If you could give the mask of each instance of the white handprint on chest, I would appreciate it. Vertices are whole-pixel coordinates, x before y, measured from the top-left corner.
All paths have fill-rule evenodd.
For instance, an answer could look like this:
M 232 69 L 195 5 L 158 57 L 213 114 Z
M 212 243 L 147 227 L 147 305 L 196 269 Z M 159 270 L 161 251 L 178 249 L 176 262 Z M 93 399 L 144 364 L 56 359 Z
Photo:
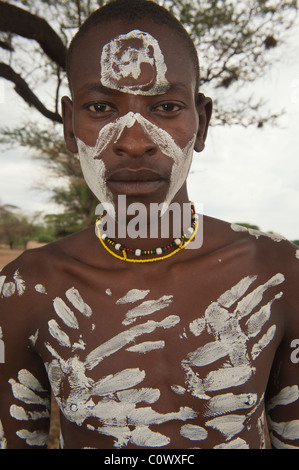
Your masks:
M 171 421 L 181 423 L 179 435 L 191 442 L 207 440 L 210 427 L 219 430 L 225 438 L 225 446 L 239 447 L 246 446 L 246 442 L 236 436 L 244 429 L 246 422 L 259 406 L 263 397 L 253 393 L 232 393 L 230 389 L 246 383 L 255 371 L 254 362 L 275 336 L 275 326 L 271 321 L 271 307 L 273 302 L 281 297 L 281 292 L 274 294 L 267 303 L 263 303 L 263 294 L 285 281 L 283 275 L 277 274 L 266 282 L 252 289 L 252 284 L 256 284 L 257 276 L 246 277 L 222 295 L 205 310 L 202 315 L 192 320 L 187 327 L 183 327 L 182 314 L 167 315 L 168 308 L 175 306 L 175 297 L 166 294 L 156 299 L 151 299 L 149 290 L 133 289 L 115 303 L 119 305 L 128 305 L 120 331 L 92 350 L 88 350 L 88 338 L 80 337 L 80 316 L 86 316 L 92 323 L 93 313 L 73 287 L 66 292 L 67 301 L 56 298 L 53 305 L 58 317 L 49 321 L 49 331 L 52 339 L 45 344 L 53 359 L 46 365 L 54 393 L 64 416 L 70 421 L 99 433 L 114 438 L 114 447 L 122 447 L 130 443 L 142 447 L 160 447 L 170 444 L 171 438 L 157 431 L 157 425 Z M 108 358 L 117 360 L 119 354 L 129 353 L 141 357 L 150 353 L 167 350 L 167 341 L 163 332 L 173 333 L 173 341 L 184 341 L 184 350 L 188 351 L 188 340 L 198 338 L 199 348 L 193 349 L 190 342 L 189 352 L 183 358 L 170 366 L 181 370 L 182 382 L 169 384 L 169 392 L 181 397 L 179 407 L 170 412 L 156 412 L 154 403 L 158 404 L 161 398 L 161 388 L 148 386 L 148 378 L 151 372 L 139 360 L 140 367 L 130 367 L 129 360 L 127 367 L 94 381 L 88 371 L 93 371 Z M 198 410 L 185 405 L 190 394 L 206 404 L 204 426 L 198 426 Z M 78 340 L 72 344 L 67 330 L 78 331 Z M 203 343 L 201 337 L 205 331 L 213 341 Z M 65 354 L 58 354 L 55 342 L 64 348 Z M 88 423 L 90 416 L 98 420 L 97 427 Z M 209 373 L 205 375 L 200 372 L 209 364 Z M 84 350 L 89 351 L 83 358 Z M 155 432 L 150 428 L 155 424 Z M 255 337 L 254 345 L 249 347 Z M 222 359 L 220 368 L 218 361 Z

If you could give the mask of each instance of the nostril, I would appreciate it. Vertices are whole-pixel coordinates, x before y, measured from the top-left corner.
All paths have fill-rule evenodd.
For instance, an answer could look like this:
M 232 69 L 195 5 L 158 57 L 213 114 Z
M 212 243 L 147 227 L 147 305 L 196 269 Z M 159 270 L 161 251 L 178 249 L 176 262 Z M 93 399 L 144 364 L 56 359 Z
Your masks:
M 139 157 L 145 155 L 153 155 L 157 151 L 157 147 L 150 137 L 143 129 L 140 124 L 135 122 L 133 126 L 129 127 L 125 127 L 114 143 L 113 146 L 114 152 L 119 155 L 126 155 L 135 157 Z
M 150 156 L 154 155 L 156 153 L 156 149 L 153 147 L 147 147 L 139 145 L 130 145 L 126 144 L 125 146 L 121 145 L 119 145 L 115 146 L 114 150 L 115 154 L 119 155 L 120 156 L 124 156 L 126 155 L 132 157 L 141 157 L 145 155 Z

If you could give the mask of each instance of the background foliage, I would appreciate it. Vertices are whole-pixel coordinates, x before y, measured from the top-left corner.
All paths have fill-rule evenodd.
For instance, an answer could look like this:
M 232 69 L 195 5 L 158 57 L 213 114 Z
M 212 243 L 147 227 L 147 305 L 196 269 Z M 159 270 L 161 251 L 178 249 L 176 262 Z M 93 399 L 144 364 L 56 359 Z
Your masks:
M 16 95 L 27 104 L 30 111 L 22 123 L 14 128 L 1 128 L 0 141 L 6 145 L 27 147 L 33 157 L 42 159 L 48 169 L 49 176 L 63 183 L 53 188 L 53 200 L 63 209 L 61 214 L 48 214 L 42 223 L 48 230 L 51 238 L 67 235 L 93 223 L 96 201 L 83 180 L 78 160 L 67 152 L 63 143 L 60 109 L 60 97 L 68 92 L 65 71 L 65 54 L 68 43 L 80 25 L 91 12 L 106 2 L 91 0 L 18 0 L 14 1 L 0 1 L 0 76 L 14 84 Z M 212 125 L 230 125 L 255 126 L 274 125 L 278 115 L 267 111 L 267 105 L 257 97 L 246 94 L 246 84 L 256 81 L 282 54 L 284 43 L 297 15 L 297 0 L 250 0 L 246 1 L 228 0 L 163 0 L 158 2 L 176 15 L 190 33 L 197 47 L 201 65 L 201 91 L 212 96 L 214 101 L 214 112 Z

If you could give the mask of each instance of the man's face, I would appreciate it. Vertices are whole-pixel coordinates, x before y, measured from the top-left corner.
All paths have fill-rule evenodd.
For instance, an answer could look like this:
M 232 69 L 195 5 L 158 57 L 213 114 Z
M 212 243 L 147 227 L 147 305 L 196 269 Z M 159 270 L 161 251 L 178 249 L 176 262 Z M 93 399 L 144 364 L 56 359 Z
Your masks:
M 73 97 L 73 106 L 64 98 L 65 134 L 73 137 L 66 138 L 70 151 L 78 151 L 83 173 L 88 185 L 100 201 L 116 204 L 118 195 L 126 195 L 129 202 L 157 203 L 186 202 L 186 181 L 194 149 L 201 151 L 203 147 L 203 130 L 199 131 L 199 114 L 195 98 L 195 75 L 190 55 L 186 47 L 172 30 L 143 21 L 134 27 L 122 22 L 113 22 L 101 27 L 91 29 L 76 46 L 71 66 L 71 82 Z

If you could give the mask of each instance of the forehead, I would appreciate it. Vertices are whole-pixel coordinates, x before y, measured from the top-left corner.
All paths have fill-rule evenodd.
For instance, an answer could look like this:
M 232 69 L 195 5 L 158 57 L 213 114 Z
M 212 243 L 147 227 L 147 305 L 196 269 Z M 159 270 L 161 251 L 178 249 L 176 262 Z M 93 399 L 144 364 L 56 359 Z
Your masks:
M 195 77 L 194 68 L 190 53 L 185 43 L 177 32 L 165 25 L 158 25 L 148 21 L 142 20 L 129 24 L 125 22 L 117 21 L 91 27 L 77 42 L 72 54 L 70 71 L 72 88 L 75 89 L 87 82 L 97 80 L 109 88 L 113 88 L 111 77 L 116 80 L 123 80 L 124 88 L 127 80 L 138 77 L 134 73 L 134 67 L 144 66 L 144 74 L 151 74 L 148 69 L 156 67 L 156 78 L 159 83 L 165 82 L 172 83 L 181 82 L 191 87 L 195 86 Z M 144 64 L 148 66 L 147 70 Z

